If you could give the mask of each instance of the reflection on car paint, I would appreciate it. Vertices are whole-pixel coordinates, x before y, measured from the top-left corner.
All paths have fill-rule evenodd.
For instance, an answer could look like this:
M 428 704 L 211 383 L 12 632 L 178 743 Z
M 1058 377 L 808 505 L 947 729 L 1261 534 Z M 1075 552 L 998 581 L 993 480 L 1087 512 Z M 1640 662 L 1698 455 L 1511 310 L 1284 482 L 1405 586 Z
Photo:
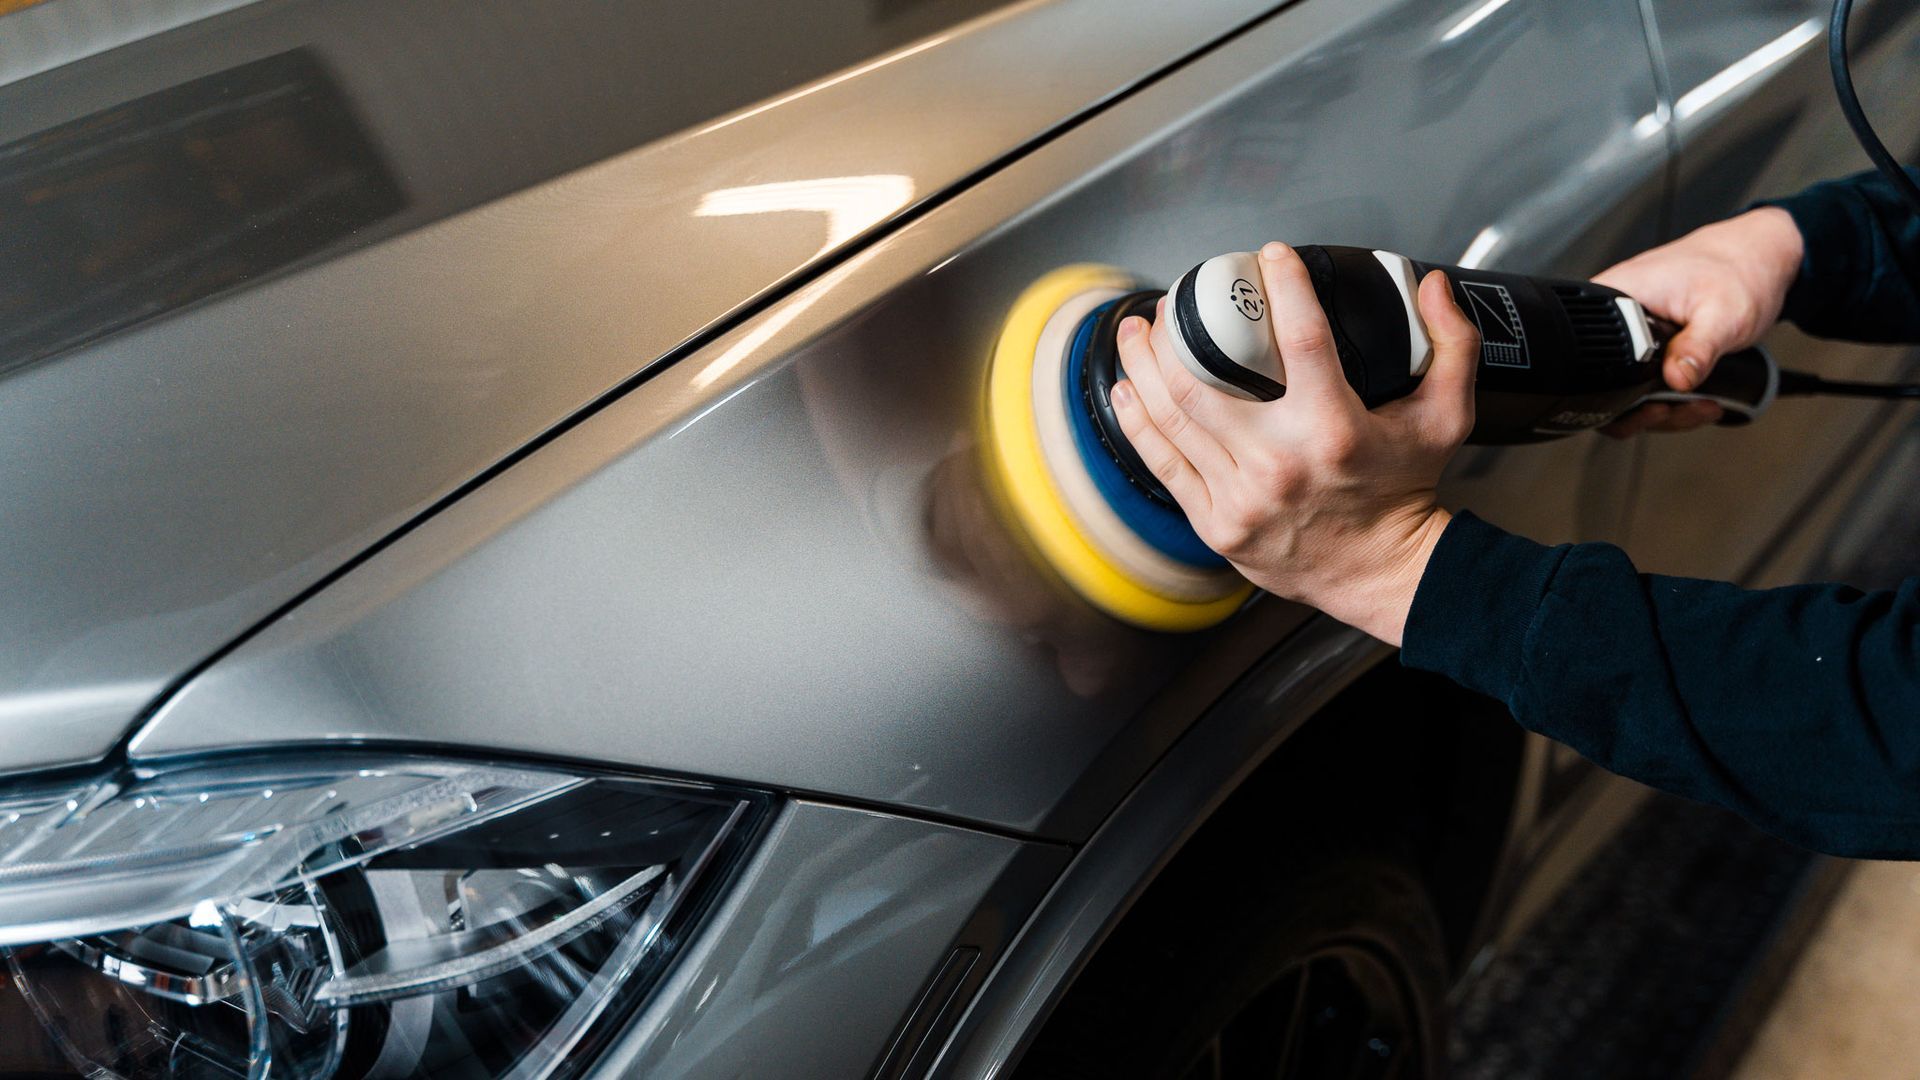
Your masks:
M 885 220 L 912 200 L 916 188 L 912 177 L 896 173 L 864 176 L 824 177 L 718 189 L 702 196 L 693 214 L 697 217 L 713 217 L 804 212 L 823 214 L 825 218 L 825 237 L 818 254 L 823 254 Z
M 0 148 L 0 335 L 0 374 L 247 282 L 311 255 L 406 206 L 404 191 L 329 73 L 310 50 L 296 49 L 193 80 L 56 126 Z

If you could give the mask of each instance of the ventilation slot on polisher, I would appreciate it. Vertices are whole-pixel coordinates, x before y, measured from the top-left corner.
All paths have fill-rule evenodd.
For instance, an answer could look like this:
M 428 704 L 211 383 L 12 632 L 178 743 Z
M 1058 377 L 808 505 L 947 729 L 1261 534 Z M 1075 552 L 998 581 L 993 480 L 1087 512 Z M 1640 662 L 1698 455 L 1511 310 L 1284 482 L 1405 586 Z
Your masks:
M 1633 342 L 1624 318 L 1616 302 L 1609 298 L 1591 294 L 1572 286 L 1554 286 L 1554 292 L 1562 302 L 1574 334 L 1576 362 L 1584 364 L 1610 364 L 1632 359 L 1634 354 Z

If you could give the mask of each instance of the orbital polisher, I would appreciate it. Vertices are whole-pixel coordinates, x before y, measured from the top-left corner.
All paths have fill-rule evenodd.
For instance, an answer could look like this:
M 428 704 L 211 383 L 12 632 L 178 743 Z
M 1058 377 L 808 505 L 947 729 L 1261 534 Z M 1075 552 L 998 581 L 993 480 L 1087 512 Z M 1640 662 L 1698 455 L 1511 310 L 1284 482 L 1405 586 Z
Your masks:
M 1085 599 L 1116 618 L 1153 631 L 1194 631 L 1220 622 L 1244 603 L 1252 587 L 1201 541 L 1169 494 L 1128 443 L 1113 413 L 1109 391 L 1121 377 L 1116 328 L 1128 316 L 1151 317 L 1166 295 L 1169 339 L 1181 364 L 1203 383 L 1246 400 L 1269 401 L 1284 395 L 1286 379 L 1255 254 L 1240 251 L 1211 258 L 1181 276 L 1171 290 L 1146 289 L 1122 271 L 1092 264 L 1062 268 L 1036 282 L 1014 303 L 989 368 L 988 469 L 1003 502 L 1046 561 Z M 1667 390 L 1661 375 L 1663 345 L 1676 328 L 1651 317 L 1635 299 L 1596 283 L 1518 275 L 1420 262 L 1395 253 L 1354 247 L 1297 247 L 1325 310 L 1346 379 L 1369 409 L 1412 392 L 1432 361 L 1433 346 L 1417 308 L 1417 283 L 1433 269 L 1445 271 L 1457 301 L 1482 334 L 1473 444 L 1515 444 L 1556 438 L 1603 426 L 1646 401 L 1710 401 L 1722 407 L 1722 424 L 1741 425 L 1756 419 L 1779 395 L 1829 393 L 1883 397 L 1920 397 L 1920 386 L 1837 383 L 1782 370 L 1759 348 L 1723 357 L 1703 384 L 1690 394 Z

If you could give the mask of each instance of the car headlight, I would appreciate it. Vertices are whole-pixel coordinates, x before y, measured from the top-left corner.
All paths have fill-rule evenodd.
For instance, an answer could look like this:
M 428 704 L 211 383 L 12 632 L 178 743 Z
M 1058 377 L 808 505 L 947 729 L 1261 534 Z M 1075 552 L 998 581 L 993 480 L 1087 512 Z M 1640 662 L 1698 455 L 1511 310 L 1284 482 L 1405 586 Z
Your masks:
M 412 757 L 320 756 L 235 760 L 0 795 L 0 949 L 9 977 L 0 984 L 0 1076 L 158 1078 L 556 1077 L 578 1072 L 651 987 L 753 833 L 767 800 L 756 794 L 545 769 Z

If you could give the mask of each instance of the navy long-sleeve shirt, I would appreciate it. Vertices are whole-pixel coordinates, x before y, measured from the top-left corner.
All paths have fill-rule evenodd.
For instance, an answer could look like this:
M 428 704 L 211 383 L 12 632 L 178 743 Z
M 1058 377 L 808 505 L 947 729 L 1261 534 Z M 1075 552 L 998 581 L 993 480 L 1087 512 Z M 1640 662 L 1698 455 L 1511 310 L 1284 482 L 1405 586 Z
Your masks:
M 1797 195 L 1769 203 L 1787 210 L 1802 233 L 1805 253 L 1798 276 L 1787 297 L 1783 317 L 1813 336 L 1863 342 L 1920 343 L 1920 219 L 1886 178 L 1872 171 L 1818 184 Z M 1909 174 L 1920 180 L 1920 170 L 1908 169 Z
M 1719 582 L 1640 574 L 1620 549 L 1602 543 L 1543 547 L 1465 513 L 1447 528 L 1422 578 L 1405 629 L 1402 660 L 1504 701 L 1523 726 L 1571 746 L 1599 765 L 1658 788 L 1731 808 L 1770 831 L 1807 847 L 1855 857 L 1920 858 L 1920 578 L 1887 592 L 1865 592 L 1833 584 L 1754 591 Z M 1821 184 L 1780 203 L 1800 226 L 1807 252 L 1784 315 L 1814 335 L 1865 341 L 1920 342 L 1920 224 L 1883 177 L 1866 174 Z

